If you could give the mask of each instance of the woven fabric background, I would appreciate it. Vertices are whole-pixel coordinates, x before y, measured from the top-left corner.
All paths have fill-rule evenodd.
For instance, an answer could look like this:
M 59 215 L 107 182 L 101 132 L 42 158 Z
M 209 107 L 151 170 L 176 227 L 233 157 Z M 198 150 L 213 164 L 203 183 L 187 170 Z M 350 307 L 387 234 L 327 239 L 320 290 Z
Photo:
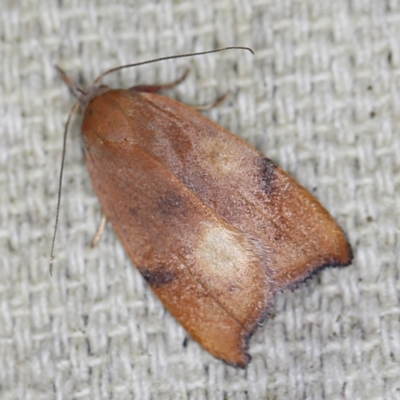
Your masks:
M 0 399 L 400 399 L 400 2 L 396 0 L 241 0 L 96 1 L 0 0 L 0 381 Z M 207 50 L 230 45 L 251 46 L 256 56 L 242 51 L 229 51 L 208 56 L 164 62 L 117 73 L 105 79 L 109 85 L 126 87 L 141 83 L 165 83 L 177 78 L 188 66 L 191 72 L 186 82 L 166 94 L 194 105 L 210 102 L 230 89 L 231 95 L 223 105 L 206 113 L 214 120 L 251 143 L 295 177 L 321 201 L 345 230 L 354 249 L 354 263 L 346 269 L 327 269 L 295 291 L 275 297 L 275 317 L 267 320 L 250 341 L 251 365 L 245 370 L 236 370 L 211 357 L 194 342 L 160 304 L 131 263 L 109 225 L 99 245 L 93 249 L 88 246 L 100 220 L 101 209 L 90 183 L 83 156 L 79 114 L 71 128 L 68 143 L 54 274 L 49 276 L 48 263 L 55 216 L 64 124 L 74 100 L 54 69 L 55 63 L 86 83 L 111 66 L 182 53 Z

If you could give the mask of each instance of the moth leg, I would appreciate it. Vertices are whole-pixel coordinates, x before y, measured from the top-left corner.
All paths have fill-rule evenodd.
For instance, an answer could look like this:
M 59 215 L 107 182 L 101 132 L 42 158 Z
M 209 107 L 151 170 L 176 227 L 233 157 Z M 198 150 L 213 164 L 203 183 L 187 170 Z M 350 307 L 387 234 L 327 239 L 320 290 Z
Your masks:
M 228 91 L 228 92 L 218 98 L 214 101 L 206 104 L 201 105 L 197 105 L 185 104 L 187 105 L 194 109 L 198 111 L 205 111 L 218 106 L 224 101 L 225 101 L 228 96 L 230 95 L 230 91 Z
M 187 77 L 189 73 L 189 69 L 186 69 L 186 70 L 182 76 L 178 79 L 170 83 L 159 85 L 145 85 L 135 86 L 128 89 L 128 90 L 133 91 L 152 93 L 154 93 L 158 92 L 162 90 L 171 89 L 175 87 L 185 80 Z
M 105 230 L 105 228 L 107 220 L 106 216 L 103 214 L 100 222 L 95 235 L 91 242 L 90 247 L 94 247 L 97 245 L 101 238 Z

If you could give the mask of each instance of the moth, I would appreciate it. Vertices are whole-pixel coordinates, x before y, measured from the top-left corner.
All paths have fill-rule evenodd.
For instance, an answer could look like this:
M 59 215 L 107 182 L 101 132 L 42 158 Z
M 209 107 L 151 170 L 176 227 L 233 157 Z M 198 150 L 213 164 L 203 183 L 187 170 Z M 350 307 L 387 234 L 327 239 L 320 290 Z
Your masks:
M 98 83 L 105 74 L 101 75 L 89 89 L 85 90 L 60 70 L 62 77 L 76 96 L 83 115 L 82 131 L 87 165 L 93 186 L 106 217 L 111 223 L 132 261 L 164 305 L 195 340 L 214 356 L 233 366 L 245 367 L 251 359 L 247 352 L 250 337 L 271 310 L 273 298 L 276 293 L 293 288 L 324 267 L 348 265 L 352 259 L 351 249 L 342 230 L 331 216 L 312 195 L 274 163 L 250 145 L 187 105 L 155 93 L 169 85 L 138 86 L 127 89 L 112 89 Z

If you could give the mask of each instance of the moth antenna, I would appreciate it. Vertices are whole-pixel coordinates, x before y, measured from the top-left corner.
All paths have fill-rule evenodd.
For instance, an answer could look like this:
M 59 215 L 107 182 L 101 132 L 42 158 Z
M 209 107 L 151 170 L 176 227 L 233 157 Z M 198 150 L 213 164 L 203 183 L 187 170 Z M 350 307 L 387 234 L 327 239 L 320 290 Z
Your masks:
M 79 99 L 81 96 L 86 94 L 85 90 L 84 90 L 78 82 L 70 78 L 63 69 L 56 65 L 55 66 L 55 67 L 59 73 L 62 79 L 69 88 L 75 97 Z
M 94 80 L 93 85 L 97 85 L 105 76 L 113 72 L 132 67 L 153 63 L 161 61 L 174 59 L 188 57 L 196 56 L 214 53 L 232 49 L 240 49 L 250 51 L 254 56 L 254 52 L 250 47 L 232 46 L 231 47 L 227 47 L 208 51 L 192 53 L 183 54 L 163 57 L 136 63 L 115 67 L 108 70 L 103 73 Z
M 69 128 L 70 122 L 73 115 L 77 110 L 79 106 L 79 103 L 75 103 L 71 109 L 69 113 L 67 121 L 65 125 L 64 133 L 63 138 L 63 146 L 61 164 L 59 179 L 58 188 L 58 196 L 55 223 L 50 254 L 49 271 L 52 277 L 54 254 L 54 249 L 56 237 L 58 226 L 61 198 L 63 174 L 65 161 L 66 149 L 66 143 L 67 135 Z M 60 72 L 63 79 L 72 90 L 72 88 L 68 82 L 72 82 L 60 68 L 56 67 Z

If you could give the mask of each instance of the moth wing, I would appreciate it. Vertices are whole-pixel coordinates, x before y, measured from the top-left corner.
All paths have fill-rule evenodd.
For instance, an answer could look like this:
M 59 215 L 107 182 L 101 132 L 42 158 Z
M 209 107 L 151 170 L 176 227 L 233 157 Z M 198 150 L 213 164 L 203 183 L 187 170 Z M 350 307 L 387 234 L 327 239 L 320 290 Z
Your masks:
M 184 104 L 153 94 L 143 94 L 119 90 L 112 90 L 90 102 L 86 110 L 83 126 L 88 167 L 95 190 L 106 214 L 132 259 L 166 307 L 192 335 L 213 355 L 233 365 L 245 366 L 249 359 L 246 353 L 248 339 L 269 308 L 274 293 L 295 285 L 304 280 L 317 270 L 328 265 L 348 265 L 352 259 L 351 250 L 341 229 L 317 200 L 288 175 L 248 144 Z
M 328 266 L 342 266 L 350 264 L 352 257 L 351 249 L 343 232 L 336 222 L 319 202 L 296 181 L 249 144 L 186 105 L 158 95 L 143 93 L 141 102 L 143 110 L 157 109 L 158 113 L 151 121 L 150 129 L 143 128 L 144 135 L 137 139 L 144 150 L 151 152 L 152 156 L 185 183 L 203 202 L 209 206 L 225 221 L 241 231 L 259 239 L 270 252 L 269 259 L 269 278 L 274 281 L 277 292 L 292 287 L 305 280 L 318 270 Z
M 102 116 L 101 126 L 108 126 L 107 115 L 102 113 L 102 103 L 108 100 L 102 96 L 91 103 L 87 108 L 83 126 L 87 163 L 92 182 L 103 209 L 132 260 L 165 306 L 196 340 L 212 354 L 230 364 L 243 367 L 248 363 L 249 357 L 246 353 L 248 339 L 258 323 L 264 318 L 272 300 L 273 290 L 267 273 L 269 250 L 261 241 L 227 223 L 208 205 L 203 202 L 185 183 L 143 149 L 128 135 L 122 141 L 118 136 L 118 125 L 111 134 L 112 141 L 107 141 L 106 132 L 98 128 L 99 123 L 93 116 Z M 106 105 L 105 109 L 110 110 L 111 105 Z

